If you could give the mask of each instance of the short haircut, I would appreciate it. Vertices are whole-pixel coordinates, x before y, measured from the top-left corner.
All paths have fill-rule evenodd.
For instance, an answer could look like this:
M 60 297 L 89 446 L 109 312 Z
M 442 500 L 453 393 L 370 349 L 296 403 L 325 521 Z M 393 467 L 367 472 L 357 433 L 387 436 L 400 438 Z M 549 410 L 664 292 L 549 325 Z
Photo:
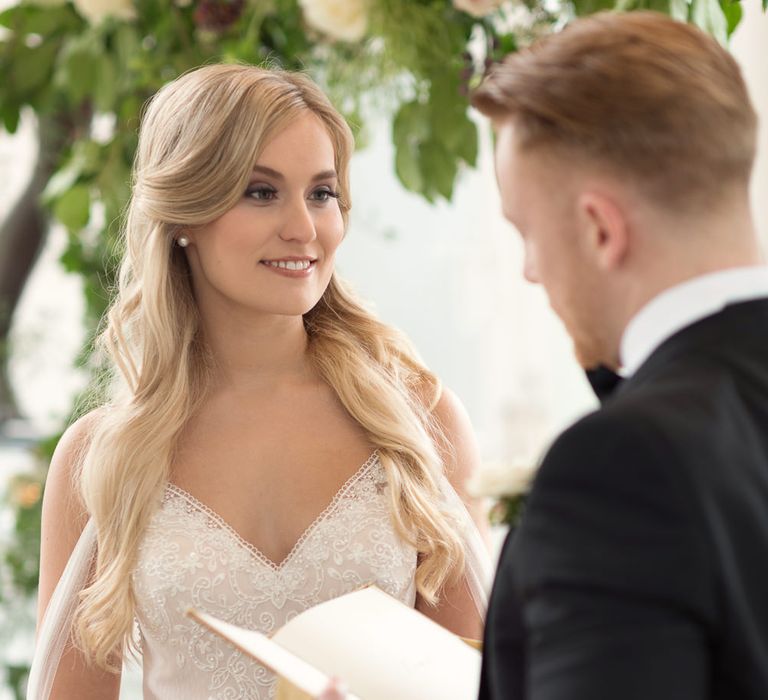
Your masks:
M 497 63 L 472 97 L 472 105 L 495 120 L 512 119 L 521 150 L 542 149 L 606 168 L 618 177 L 630 179 L 656 204 L 685 210 L 697 207 L 736 187 L 748 187 L 755 154 L 757 122 L 741 72 L 733 57 L 709 35 L 694 27 L 653 12 L 603 13 L 574 21 L 561 32 L 546 37 Z

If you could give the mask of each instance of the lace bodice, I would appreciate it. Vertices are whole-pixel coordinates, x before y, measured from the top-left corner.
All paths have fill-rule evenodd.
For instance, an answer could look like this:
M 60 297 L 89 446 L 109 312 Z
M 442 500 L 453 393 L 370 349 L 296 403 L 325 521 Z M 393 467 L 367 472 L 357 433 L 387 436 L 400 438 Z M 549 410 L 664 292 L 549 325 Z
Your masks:
M 415 604 L 416 551 L 398 536 L 391 521 L 386 474 L 375 452 L 338 492 L 330 504 L 307 529 L 283 562 L 278 566 L 242 538 L 217 515 L 185 491 L 169 484 L 161 506 L 150 522 L 133 577 L 142 650 L 145 700 L 213 700 L 260 699 L 274 697 L 274 675 L 183 615 L 190 605 L 237 625 L 269 634 L 306 608 L 372 583 L 410 606 Z

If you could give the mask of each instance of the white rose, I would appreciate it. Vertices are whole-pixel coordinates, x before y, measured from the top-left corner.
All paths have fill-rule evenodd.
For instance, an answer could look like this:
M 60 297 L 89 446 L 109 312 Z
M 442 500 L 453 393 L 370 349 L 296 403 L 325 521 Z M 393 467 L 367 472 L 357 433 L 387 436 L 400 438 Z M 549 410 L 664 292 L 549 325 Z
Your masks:
M 309 25 L 334 39 L 352 42 L 360 41 L 364 36 L 367 29 L 368 19 L 367 10 L 368 0 L 299 0 L 305 19 Z
M 453 0 L 453 4 L 455 8 L 465 12 L 476 17 L 483 17 L 495 11 L 501 4 L 503 0 Z
M 484 464 L 474 475 L 467 485 L 467 490 L 472 496 L 480 498 L 487 497 L 500 498 L 506 496 L 516 496 L 526 493 L 529 488 L 536 471 L 536 467 L 519 465 L 513 465 L 501 463 Z
M 132 19 L 136 17 L 136 11 L 134 6 L 132 0 L 73 0 L 77 11 L 91 24 L 98 24 L 103 21 L 106 17 L 114 17 L 120 19 Z
M 23 4 L 28 5 L 34 5 L 44 7 L 49 7 L 60 6 L 66 4 L 69 0 L 24 0 Z

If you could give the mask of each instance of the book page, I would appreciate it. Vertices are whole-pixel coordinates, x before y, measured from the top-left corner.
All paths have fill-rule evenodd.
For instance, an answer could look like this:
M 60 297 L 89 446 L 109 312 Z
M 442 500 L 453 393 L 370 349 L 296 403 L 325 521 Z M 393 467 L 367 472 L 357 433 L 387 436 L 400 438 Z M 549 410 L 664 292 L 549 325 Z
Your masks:
M 363 700 L 476 700 L 479 687 L 481 655 L 454 635 L 413 609 L 406 606 L 374 586 L 326 602 L 305 611 L 289 622 L 273 635 L 273 640 L 286 649 L 329 676 L 336 675 L 346 682 L 353 693 Z M 291 676 L 285 675 L 291 682 L 295 682 Z
M 285 649 L 260 632 L 243 629 L 195 609 L 189 609 L 187 615 L 211 631 L 224 638 L 245 654 L 254 658 L 274 672 L 288 679 L 299 688 L 310 695 L 319 695 L 327 686 L 330 680 L 328 676 Z M 360 700 L 353 697 L 350 700 Z

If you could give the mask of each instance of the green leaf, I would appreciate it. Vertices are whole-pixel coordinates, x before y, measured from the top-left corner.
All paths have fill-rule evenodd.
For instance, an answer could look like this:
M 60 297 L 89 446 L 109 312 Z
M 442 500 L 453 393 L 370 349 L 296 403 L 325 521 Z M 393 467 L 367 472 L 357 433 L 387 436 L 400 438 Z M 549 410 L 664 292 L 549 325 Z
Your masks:
M 709 33 L 713 36 L 722 44 L 726 44 L 728 35 L 728 23 L 725 15 L 718 0 L 693 0 L 691 11 L 691 20 L 703 30 Z
M 63 49 L 54 79 L 55 83 L 66 92 L 72 105 L 77 107 L 89 95 L 97 78 L 99 57 L 101 52 L 97 39 L 89 33 L 69 39 Z
M 70 235 L 69 243 L 67 247 L 61 255 L 59 259 L 65 271 L 80 274 L 84 276 L 87 272 L 87 264 L 84 258 L 83 247 L 80 239 L 73 235 Z
M 727 22 L 727 34 L 729 38 L 738 26 L 743 16 L 743 9 L 740 0 L 720 0 L 720 5 Z
M 36 92 L 40 87 L 45 86 L 49 82 L 55 59 L 59 48 L 58 42 L 51 41 L 43 43 L 35 48 L 31 48 L 25 45 L 18 46 L 15 55 L 13 65 L 13 77 L 14 85 L 21 94 L 26 95 Z
M 421 142 L 429 138 L 429 117 L 425 105 L 417 101 L 412 101 L 402 105 L 393 119 L 392 139 L 396 145 Z
M 418 149 L 407 143 L 395 143 L 395 171 L 398 178 L 405 188 L 413 192 L 425 194 L 424 189 L 424 179 L 421 172 L 418 155 Z
M 118 80 L 118 73 L 112 56 L 108 54 L 102 54 L 98 62 L 96 82 L 93 91 L 94 103 L 97 110 L 103 112 L 109 112 L 114 109 L 117 96 Z
M 577 16 L 583 16 L 599 12 L 600 11 L 613 9 L 615 4 L 615 0 L 573 0 L 572 4 L 573 4 L 574 11 Z
M 454 152 L 466 163 L 472 167 L 476 166 L 478 151 L 478 132 L 475 123 L 465 115 L 464 120 L 458 124 L 456 131 L 458 139 L 458 145 Z
M 74 186 L 63 194 L 57 201 L 54 207 L 54 214 L 57 219 L 71 231 L 78 231 L 85 227 L 88 222 L 90 213 L 90 196 L 88 186 L 80 184 Z
M 8 28 L 14 28 L 24 21 L 24 15 L 27 10 L 26 8 L 20 5 L 15 5 L 1 12 L 0 13 L 0 26 Z
M 43 203 L 48 205 L 55 200 L 63 196 L 66 191 L 72 188 L 81 177 L 91 176 L 100 167 L 101 159 L 101 150 L 98 144 L 91 141 L 77 141 L 73 148 L 71 155 L 49 180 L 41 196 Z
M 23 5 L 23 18 L 19 23 L 19 30 L 24 34 L 36 34 L 44 37 L 54 35 L 59 35 L 73 33 L 81 29 L 84 23 L 69 2 L 58 6 L 38 6 L 29 4 Z M 4 25 L 13 28 L 14 25 Z M 4 23 L 0 18 L 0 24 Z
M 516 52 L 518 49 L 517 37 L 511 33 L 509 34 L 505 34 L 497 38 L 497 48 L 494 54 L 500 57 Z
M 17 104 L 5 103 L 0 108 L 2 111 L 2 117 L 3 125 L 6 131 L 11 134 L 15 133 L 18 127 L 20 116 L 20 109 Z
M 454 182 L 458 168 L 456 160 L 437 142 L 432 141 L 423 145 L 420 150 L 421 170 L 427 185 L 427 192 L 433 188 L 446 199 L 451 200 Z
M 114 41 L 117 65 L 124 69 L 130 67 L 138 58 L 142 53 L 140 37 L 136 27 L 130 24 L 121 24 L 115 32 Z

